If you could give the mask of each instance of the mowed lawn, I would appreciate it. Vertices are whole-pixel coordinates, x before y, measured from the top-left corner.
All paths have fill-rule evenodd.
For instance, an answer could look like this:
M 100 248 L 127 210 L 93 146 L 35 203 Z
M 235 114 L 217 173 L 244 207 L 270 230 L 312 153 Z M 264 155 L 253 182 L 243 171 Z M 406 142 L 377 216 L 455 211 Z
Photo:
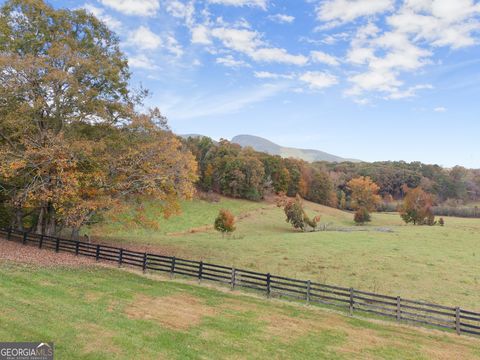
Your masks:
M 306 202 L 310 214 L 321 214 L 323 224 L 328 224 L 329 231 L 310 233 L 295 232 L 285 221 L 283 210 L 272 203 L 259 203 L 227 199 L 223 199 L 220 203 L 209 203 L 197 200 L 183 204 L 184 214 L 167 220 L 158 215 L 155 204 L 146 204 L 146 215 L 159 224 L 159 229 L 147 229 L 127 221 L 128 215 L 89 230 L 97 239 L 106 240 L 127 246 L 179 256 L 288 276 L 361 289 L 381 293 L 460 307 L 480 311 L 480 219 L 445 218 L 446 225 L 442 227 L 404 225 L 398 214 L 373 214 L 373 222 L 366 226 L 355 226 L 350 213 Z M 213 230 L 213 222 L 219 208 L 229 208 L 237 217 L 237 230 L 233 236 L 224 238 Z
M 55 343 L 56 359 L 268 359 L 480 359 L 480 343 L 478 339 L 430 330 L 404 326 L 369 320 L 355 319 L 320 308 L 296 305 L 274 300 L 268 300 L 176 281 L 163 280 L 121 270 L 96 266 L 75 268 L 45 267 L 25 265 L 0 260 L 0 340 L 5 341 L 46 341 Z

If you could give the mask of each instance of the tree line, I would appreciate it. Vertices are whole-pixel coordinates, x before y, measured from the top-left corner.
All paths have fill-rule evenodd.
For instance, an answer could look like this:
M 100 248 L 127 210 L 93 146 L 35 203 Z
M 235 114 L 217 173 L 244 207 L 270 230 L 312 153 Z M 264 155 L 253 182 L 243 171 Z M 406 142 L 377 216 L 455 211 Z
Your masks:
M 297 159 L 283 158 L 256 151 L 250 148 L 243 148 L 226 140 L 221 140 L 217 143 L 207 137 L 189 137 L 183 141 L 196 157 L 199 169 L 198 187 L 204 191 L 212 191 L 228 196 L 254 200 L 259 200 L 269 193 L 284 194 L 293 198 L 298 194 L 303 198 L 317 203 L 349 210 L 370 209 L 373 205 L 360 205 L 355 203 L 351 193 L 360 188 L 353 180 L 367 177 L 376 186 L 375 192 L 378 196 L 376 206 L 383 202 L 390 202 L 403 199 L 406 194 L 406 189 L 421 188 L 435 198 L 436 202 L 442 202 L 448 199 L 455 199 L 463 201 L 480 199 L 480 170 L 468 169 L 458 166 L 448 170 L 437 165 L 429 165 L 418 162 L 407 163 L 402 161 L 392 162 L 355 163 L 351 162 L 337 163 L 320 162 L 310 163 Z

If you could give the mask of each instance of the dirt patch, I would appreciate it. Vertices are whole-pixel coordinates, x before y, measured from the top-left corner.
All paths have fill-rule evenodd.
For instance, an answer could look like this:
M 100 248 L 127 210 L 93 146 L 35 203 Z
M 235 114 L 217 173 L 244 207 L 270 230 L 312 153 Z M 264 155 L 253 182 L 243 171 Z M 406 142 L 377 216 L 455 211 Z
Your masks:
M 375 331 L 370 329 L 361 329 L 348 326 L 339 326 L 337 329 L 345 333 L 347 336 L 345 343 L 335 349 L 341 353 L 354 354 L 358 354 L 362 353 L 362 358 L 369 359 L 368 355 L 363 352 L 368 349 L 373 349 L 381 347 L 393 346 L 401 348 L 405 344 L 400 341 L 393 340 L 383 337 Z
M 75 256 L 74 254 L 62 253 L 55 253 L 55 251 L 48 249 L 39 249 L 32 245 L 23 245 L 20 243 L 13 241 L 8 241 L 0 237 L 0 260 L 12 261 L 20 263 L 38 265 L 46 267 L 66 266 L 71 267 L 82 267 L 96 264 L 95 260 L 81 256 Z
M 188 234 L 197 233 L 203 233 L 208 232 L 213 229 L 213 226 L 209 225 L 205 225 L 203 226 L 191 228 L 187 230 L 179 232 L 174 232 L 168 233 L 165 235 L 172 236 L 180 236 Z
M 114 344 L 114 332 L 110 330 L 103 328 L 97 324 L 89 323 L 77 327 L 77 331 L 78 337 L 80 341 L 83 345 L 83 351 L 87 353 L 92 353 L 99 352 L 120 355 L 122 352 L 120 348 Z
M 289 342 L 293 341 L 306 334 L 312 331 L 313 322 L 308 320 L 296 317 L 292 317 L 281 314 L 271 314 L 260 317 L 260 320 L 267 323 L 266 330 L 267 336 L 281 339 L 285 342 Z
M 226 310 L 232 310 L 236 312 L 242 312 L 240 313 L 257 310 L 256 306 L 247 302 L 243 300 L 232 298 L 227 300 L 222 304 L 221 304 L 220 308 Z
M 200 324 L 203 318 L 207 316 L 212 316 L 216 314 L 215 309 L 203 303 L 201 299 L 185 294 L 178 293 L 173 295 L 153 298 L 148 296 L 142 295 L 137 296 L 133 302 L 124 310 L 129 318 L 136 319 L 154 320 L 166 327 L 175 330 L 187 330 L 191 327 Z
M 368 355 L 365 350 L 386 346 L 401 346 L 402 344 L 398 341 L 384 337 L 375 330 L 362 328 L 355 328 L 346 323 L 343 318 L 329 314 L 316 319 L 307 318 L 276 313 L 264 316 L 260 319 L 267 322 L 266 333 L 270 336 L 282 339 L 286 344 L 297 340 L 303 336 L 333 330 L 345 334 L 346 340 L 339 345 L 334 347 L 336 352 L 352 355 L 357 355 L 362 354 L 362 359 L 369 359 Z
M 84 299 L 88 302 L 90 303 L 98 301 L 102 296 L 102 293 L 98 292 L 94 292 L 90 291 L 84 293 Z

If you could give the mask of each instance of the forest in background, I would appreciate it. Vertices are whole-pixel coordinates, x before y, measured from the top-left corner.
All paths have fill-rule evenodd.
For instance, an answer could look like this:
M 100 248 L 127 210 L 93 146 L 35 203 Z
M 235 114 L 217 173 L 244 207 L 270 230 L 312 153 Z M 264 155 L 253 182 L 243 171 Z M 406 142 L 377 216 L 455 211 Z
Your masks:
M 350 180 L 359 177 L 370 177 L 379 187 L 379 191 L 384 203 L 379 210 L 395 210 L 395 202 L 404 198 L 406 188 L 420 188 L 434 196 L 436 204 L 454 207 L 480 199 L 480 170 L 466 168 L 459 166 L 447 169 L 437 165 L 430 165 L 419 162 L 408 163 L 403 161 L 373 162 L 344 162 L 340 163 L 318 162 L 310 163 L 296 159 L 270 155 L 223 140 L 217 143 L 207 137 L 190 137 L 183 140 L 197 159 L 199 170 L 198 187 L 203 191 L 210 191 L 228 196 L 253 200 L 260 200 L 266 195 L 273 193 L 294 196 L 298 194 L 305 199 L 321 204 L 350 210 L 350 198 L 351 192 L 347 185 Z

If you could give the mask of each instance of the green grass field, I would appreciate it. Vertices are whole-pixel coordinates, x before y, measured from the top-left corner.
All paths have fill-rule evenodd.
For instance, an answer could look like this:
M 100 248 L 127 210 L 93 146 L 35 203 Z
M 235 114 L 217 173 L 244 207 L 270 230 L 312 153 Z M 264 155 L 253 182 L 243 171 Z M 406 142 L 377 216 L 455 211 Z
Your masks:
M 183 203 L 184 214 L 165 221 L 155 210 L 155 204 L 147 204 L 147 214 L 153 214 L 151 220 L 158 222 L 160 230 L 149 230 L 124 221 L 128 216 L 92 228 L 88 231 L 99 239 L 138 248 L 190 258 L 201 259 L 217 263 L 328 283 L 449 305 L 456 305 L 480 311 L 480 219 L 445 218 L 446 227 L 415 226 L 403 224 L 398 214 L 373 214 L 373 222 L 366 226 L 355 226 L 349 213 L 306 202 L 309 212 L 321 215 L 323 224 L 329 224 L 330 231 L 311 233 L 295 232 L 285 221 L 282 209 L 271 203 L 259 203 L 227 199 L 223 199 L 220 203 L 213 204 L 198 200 Z M 213 230 L 212 222 L 221 207 L 230 209 L 238 218 L 237 230 L 233 236 L 224 238 Z
M 55 343 L 57 359 L 267 359 L 455 359 L 480 359 L 479 340 L 441 332 L 369 320 L 355 319 L 323 309 L 258 298 L 179 281 L 171 281 L 145 276 L 122 270 L 94 266 L 70 269 L 22 265 L 0 260 L 0 340 L 5 341 L 46 341 Z

